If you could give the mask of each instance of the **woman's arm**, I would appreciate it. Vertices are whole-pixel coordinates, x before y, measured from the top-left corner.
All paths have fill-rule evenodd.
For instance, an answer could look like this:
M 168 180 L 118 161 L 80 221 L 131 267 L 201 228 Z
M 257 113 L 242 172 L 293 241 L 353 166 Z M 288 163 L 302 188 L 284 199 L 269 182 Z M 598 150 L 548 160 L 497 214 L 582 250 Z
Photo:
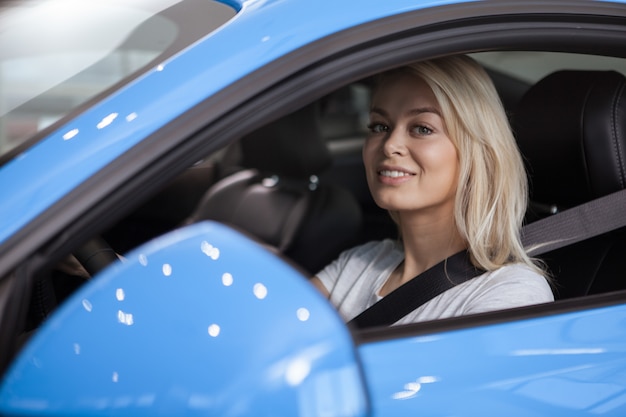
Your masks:
M 310 281 L 324 296 L 324 297 L 328 299 L 330 295 L 329 292 L 318 277 L 316 276 L 315 276 L 310 279 Z

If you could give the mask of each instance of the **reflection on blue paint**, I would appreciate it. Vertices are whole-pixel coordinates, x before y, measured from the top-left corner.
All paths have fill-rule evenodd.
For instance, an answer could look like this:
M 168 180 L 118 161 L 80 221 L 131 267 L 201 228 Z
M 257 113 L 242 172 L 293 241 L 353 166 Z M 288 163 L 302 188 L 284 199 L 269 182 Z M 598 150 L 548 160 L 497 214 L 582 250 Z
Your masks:
M 613 306 L 494 325 L 482 326 L 418 337 L 409 337 L 362 345 L 359 349 L 374 416 L 442 415 L 484 416 L 486 409 L 490 415 L 507 416 L 599 415 L 616 417 L 626 415 L 626 305 Z

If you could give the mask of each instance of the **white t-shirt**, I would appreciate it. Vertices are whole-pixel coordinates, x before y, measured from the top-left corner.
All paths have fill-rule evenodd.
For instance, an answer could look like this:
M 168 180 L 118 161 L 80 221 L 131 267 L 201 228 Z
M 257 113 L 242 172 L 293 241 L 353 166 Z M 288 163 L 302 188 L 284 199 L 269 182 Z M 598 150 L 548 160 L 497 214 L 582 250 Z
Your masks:
M 485 273 L 456 286 L 435 297 L 394 324 L 404 324 L 517 307 L 554 301 L 553 293 L 546 279 L 524 264 L 514 264 L 502 267 L 497 270 Z M 335 260 L 316 275 L 330 293 L 330 300 L 347 322 L 381 299 L 379 291 L 390 275 L 404 259 L 404 253 L 399 243 L 389 239 L 367 243 L 345 251 Z

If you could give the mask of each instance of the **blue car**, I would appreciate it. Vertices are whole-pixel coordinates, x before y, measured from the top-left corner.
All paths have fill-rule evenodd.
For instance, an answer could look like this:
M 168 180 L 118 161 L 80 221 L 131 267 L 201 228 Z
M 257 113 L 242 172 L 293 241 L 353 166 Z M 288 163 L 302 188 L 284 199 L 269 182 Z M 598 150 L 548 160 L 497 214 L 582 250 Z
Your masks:
M 626 5 L 618 1 L 282 0 L 129 0 L 121 1 L 23 0 L 0 3 L 0 414 L 10 416 L 413 416 L 626 416 L 626 212 L 622 196 L 626 178 Z M 372 75 L 419 59 L 467 53 L 488 70 L 509 116 L 532 184 L 526 230 L 544 231 L 541 243 L 562 242 L 539 255 L 553 277 L 556 302 L 406 325 L 354 328 L 307 280 L 349 246 L 397 235 L 395 224 L 368 193 L 361 160 Z M 581 213 L 558 231 L 540 223 L 573 212 Z

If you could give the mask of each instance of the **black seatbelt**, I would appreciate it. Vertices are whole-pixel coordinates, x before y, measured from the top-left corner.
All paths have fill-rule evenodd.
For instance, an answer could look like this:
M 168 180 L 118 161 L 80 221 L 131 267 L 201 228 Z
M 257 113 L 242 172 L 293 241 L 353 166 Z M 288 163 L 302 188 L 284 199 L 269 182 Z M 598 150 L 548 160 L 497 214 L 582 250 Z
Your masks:
M 626 190 L 621 190 L 526 225 L 522 230 L 522 242 L 531 256 L 537 256 L 599 235 L 626 226 Z M 422 273 L 396 289 L 351 320 L 350 324 L 357 328 L 391 325 L 441 293 L 484 272 L 470 264 L 468 251 L 462 251 L 450 257 Z
M 425 271 L 396 289 L 352 319 L 350 323 L 358 328 L 389 325 L 394 323 L 413 311 L 421 305 L 438 295 L 451 288 L 485 272 L 478 269 L 470 262 L 468 252 L 464 250 L 450 257 Z

